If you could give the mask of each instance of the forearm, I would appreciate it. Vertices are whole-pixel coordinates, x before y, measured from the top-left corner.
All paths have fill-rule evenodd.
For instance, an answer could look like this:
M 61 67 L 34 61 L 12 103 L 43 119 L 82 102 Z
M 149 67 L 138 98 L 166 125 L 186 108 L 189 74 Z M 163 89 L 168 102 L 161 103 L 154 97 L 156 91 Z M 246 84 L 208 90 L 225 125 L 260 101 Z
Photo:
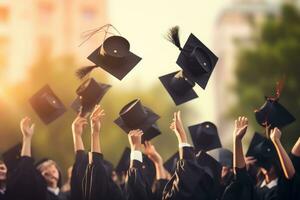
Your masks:
M 76 152 L 79 150 L 84 150 L 84 146 L 83 141 L 81 136 L 74 134 L 73 135 L 74 149 L 75 153 Z
M 234 157 L 233 155 L 234 161 L 234 171 L 236 175 L 236 168 L 242 169 L 243 168 L 246 166 L 244 158 L 242 142 L 240 139 L 234 138 Z
M 167 179 L 167 175 L 166 175 L 164 167 L 162 163 L 155 163 L 156 175 L 156 179 L 158 180 L 163 179 Z
M 23 137 L 23 143 L 21 152 L 21 156 L 26 156 L 31 157 L 31 142 L 32 138 L 30 137 Z
M 273 140 L 274 145 L 276 149 L 278 156 L 280 160 L 281 166 L 284 172 L 285 177 L 288 179 L 292 179 L 294 177 L 295 173 L 295 169 L 290 158 L 285 150 L 282 145 L 279 139 L 274 139 L 276 140 Z
M 100 137 L 99 133 L 92 133 L 91 136 L 91 151 L 94 152 L 98 153 L 102 153 L 101 148 L 100 141 Z
M 292 152 L 292 154 L 298 157 L 300 157 L 300 136 L 297 141 L 293 147 Z

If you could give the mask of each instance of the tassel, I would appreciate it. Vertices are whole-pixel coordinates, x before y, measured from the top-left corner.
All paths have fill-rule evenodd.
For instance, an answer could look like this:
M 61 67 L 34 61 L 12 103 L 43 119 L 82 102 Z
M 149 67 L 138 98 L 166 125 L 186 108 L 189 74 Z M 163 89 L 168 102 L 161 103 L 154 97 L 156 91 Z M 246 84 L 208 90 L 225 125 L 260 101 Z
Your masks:
M 88 75 L 93 69 L 97 67 L 96 64 L 95 66 L 91 66 L 83 67 L 77 70 L 76 72 L 76 76 L 80 79 L 82 79 Z
M 178 50 L 182 50 L 182 48 L 180 44 L 179 33 L 179 26 L 174 26 L 176 27 L 172 27 L 169 31 L 166 36 L 166 39 L 172 43 L 180 49 Z
M 280 96 L 283 89 L 284 84 L 285 80 L 285 77 L 284 77 L 276 83 L 276 97 L 278 100 Z

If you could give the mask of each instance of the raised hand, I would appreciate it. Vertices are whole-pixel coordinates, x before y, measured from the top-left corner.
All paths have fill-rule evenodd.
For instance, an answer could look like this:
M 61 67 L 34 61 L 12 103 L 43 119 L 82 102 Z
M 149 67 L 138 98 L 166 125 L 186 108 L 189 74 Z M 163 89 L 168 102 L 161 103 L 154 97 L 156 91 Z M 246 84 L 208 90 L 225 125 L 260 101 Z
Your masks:
M 128 137 L 130 145 L 132 150 L 136 150 L 140 151 L 142 150 L 142 146 L 141 143 L 142 139 L 141 138 L 143 134 L 142 130 L 138 129 L 136 130 L 132 130 L 128 133 Z
M 174 117 L 172 123 L 171 122 L 170 128 L 176 135 L 178 139 L 179 143 L 187 143 L 187 137 L 185 132 L 183 126 L 181 118 L 181 114 L 180 111 L 174 113 Z
M 104 110 L 102 109 L 100 105 L 96 105 L 90 117 L 91 124 L 92 134 L 99 133 L 100 133 L 101 123 L 102 118 L 105 116 Z
M 270 139 L 274 142 L 279 141 L 281 137 L 281 132 L 276 126 L 275 128 L 271 130 L 270 135 Z
M 248 126 L 248 119 L 246 117 L 242 116 L 241 118 L 241 116 L 236 120 L 235 120 L 234 137 L 237 139 L 242 140 L 242 139 L 246 133 Z
M 163 162 L 163 160 L 159 153 L 157 152 L 154 145 L 152 145 L 150 141 L 145 141 L 145 143 L 144 148 L 145 146 L 144 152 L 149 158 L 153 163 L 158 164 L 162 164 Z
M 72 124 L 72 131 L 74 135 L 78 136 L 82 136 L 83 130 L 84 128 L 88 123 L 86 118 L 80 116 L 80 112 L 77 117 L 75 119 Z
M 28 117 L 26 117 L 22 119 L 20 123 L 20 126 L 22 134 L 24 138 L 32 138 L 32 137 L 34 133 L 35 124 L 33 123 L 32 122 L 30 118 Z

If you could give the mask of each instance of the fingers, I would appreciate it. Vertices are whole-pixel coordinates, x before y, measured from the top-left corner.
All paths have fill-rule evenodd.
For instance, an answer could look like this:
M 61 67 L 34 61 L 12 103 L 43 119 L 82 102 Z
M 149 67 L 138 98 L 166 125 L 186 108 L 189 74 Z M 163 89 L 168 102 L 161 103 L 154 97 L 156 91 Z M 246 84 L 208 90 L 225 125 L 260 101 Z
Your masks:
M 248 118 L 243 116 L 239 116 L 237 120 L 235 120 L 235 126 L 237 127 L 241 127 L 239 128 L 243 127 L 248 126 Z

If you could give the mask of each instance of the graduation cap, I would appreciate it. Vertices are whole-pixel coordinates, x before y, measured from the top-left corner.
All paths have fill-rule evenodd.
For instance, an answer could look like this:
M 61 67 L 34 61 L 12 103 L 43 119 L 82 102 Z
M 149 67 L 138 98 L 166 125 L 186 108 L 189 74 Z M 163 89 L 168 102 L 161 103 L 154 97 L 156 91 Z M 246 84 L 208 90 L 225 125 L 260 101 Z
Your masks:
M 194 146 L 196 150 L 197 151 L 201 150 L 206 151 L 212 150 L 213 149 L 222 147 L 218 133 L 217 127 L 211 122 L 207 122 L 209 121 L 205 122 L 188 127 Z
M 12 171 L 17 167 L 18 163 L 19 160 L 21 155 L 22 143 L 18 143 L 18 144 L 10 148 L 2 154 L 3 161 L 7 167 L 8 171 Z
M 160 132 L 158 128 L 155 124 L 155 123 L 160 117 L 150 109 L 142 105 L 140 99 L 135 99 L 124 106 L 119 113 L 119 117 L 114 121 L 117 125 L 127 133 L 132 130 L 137 129 L 141 129 L 144 133 L 143 138 L 147 138 L 147 140 L 148 140 L 159 134 L 160 134 Z
M 211 150 L 206 153 L 209 155 L 217 161 L 223 166 L 225 166 L 229 168 L 232 168 L 233 166 L 233 154 L 230 150 L 223 148 L 218 148 Z
M 51 123 L 53 121 L 64 114 L 66 112 L 66 108 L 60 99 L 56 96 L 52 90 L 49 85 L 46 85 L 43 87 L 30 98 L 29 101 L 32 107 L 44 123 L 47 124 Z
M 111 85 L 106 84 L 98 82 L 94 79 L 90 78 L 85 81 L 77 88 L 76 92 L 78 96 L 72 104 L 71 106 L 75 111 L 79 112 L 82 105 L 82 111 L 81 109 L 82 116 L 83 116 L 92 111 L 96 104 L 98 104 L 106 93 L 111 87 Z
M 219 181 L 221 177 L 222 167 L 220 163 L 208 154 L 203 151 L 201 151 L 196 155 L 197 161 L 200 166 L 215 182 L 219 182 Z
M 170 157 L 164 164 L 164 168 L 171 174 L 173 174 L 175 171 L 177 163 L 180 160 L 179 153 L 178 151 Z
M 274 146 L 271 140 L 263 136 L 258 133 L 255 133 L 252 139 L 246 155 L 247 156 L 252 156 L 257 160 L 256 165 L 262 167 L 263 167 L 268 170 L 271 166 L 271 164 L 278 163 L 278 158 L 275 147 Z
M 282 128 L 290 124 L 295 121 L 295 117 L 282 105 L 278 102 L 278 99 L 272 98 L 267 98 L 265 102 L 262 106 L 262 107 L 257 110 L 255 110 L 255 114 L 256 120 L 261 126 L 265 127 L 270 125 L 271 127 L 269 128 L 276 128 L 274 127 Z
M 110 24 L 107 24 L 94 31 L 93 30 L 89 36 L 88 34 L 88 39 L 94 34 L 103 29 L 103 28 L 107 28 L 105 35 L 105 38 L 102 44 L 88 56 L 88 59 L 96 65 L 94 66 L 90 66 L 81 68 L 77 72 L 78 77 L 81 78 L 85 77 L 89 73 L 95 68 L 99 66 L 106 71 L 120 80 L 121 80 L 140 62 L 141 58 L 130 51 L 130 45 L 129 41 L 125 38 L 121 36 L 115 35 L 107 37 L 108 29 L 112 27 L 120 34 L 114 26 Z
M 176 105 L 179 105 L 193 99 L 197 98 L 198 96 L 194 90 L 192 89 L 195 85 L 195 83 L 187 78 L 185 76 L 183 71 L 177 71 L 166 75 L 159 77 L 160 80 L 167 91 L 172 98 Z
M 187 77 L 192 81 L 198 84 L 201 88 L 205 89 L 208 81 L 211 75 L 218 60 L 218 57 L 209 49 L 196 37 L 191 33 L 183 48 L 181 47 L 179 37 L 179 26 L 174 26 L 176 27 L 171 28 L 168 34 L 167 39 L 179 48 L 180 52 L 181 51 L 176 62 L 184 71 Z

